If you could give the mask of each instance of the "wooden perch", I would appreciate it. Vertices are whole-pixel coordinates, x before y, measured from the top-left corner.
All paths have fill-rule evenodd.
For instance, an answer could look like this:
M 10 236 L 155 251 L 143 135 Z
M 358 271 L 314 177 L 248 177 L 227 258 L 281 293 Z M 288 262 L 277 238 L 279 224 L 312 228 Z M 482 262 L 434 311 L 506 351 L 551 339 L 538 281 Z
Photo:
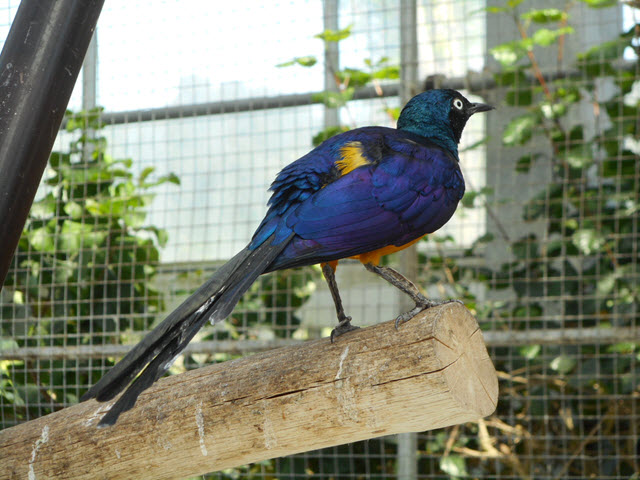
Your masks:
M 262 353 L 202 368 L 162 380 L 142 394 L 134 408 L 122 415 L 115 426 L 98 429 L 95 425 L 110 406 L 92 400 L 17 426 L 0 431 L 0 471 L 3 478 L 128 479 L 159 479 L 182 478 L 267 459 L 390 434 L 428 430 L 475 420 L 495 411 L 498 394 L 497 376 L 486 350 L 480 330 L 473 316 L 461 304 L 451 303 L 424 311 L 396 330 L 392 321 L 340 336 L 334 344 L 324 339 Z

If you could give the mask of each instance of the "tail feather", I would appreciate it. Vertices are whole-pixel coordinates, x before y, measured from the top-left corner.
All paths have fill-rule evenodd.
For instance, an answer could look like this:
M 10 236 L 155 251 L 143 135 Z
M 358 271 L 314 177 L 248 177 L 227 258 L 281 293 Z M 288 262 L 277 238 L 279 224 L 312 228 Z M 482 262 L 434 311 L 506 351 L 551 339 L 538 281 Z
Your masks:
M 121 413 L 133 407 L 140 393 L 153 384 L 169 367 L 171 363 L 187 345 L 204 324 L 209 320 L 213 323 L 217 323 L 229 315 L 241 297 L 259 276 L 267 270 L 269 266 L 287 244 L 289 240 L 273 245 L 271 238 L 254 250 L 244 249 L 214 273 L 212 277 L 187 299 L 140 342 L 117 364 L 108 372 L 82 397 L 82 401 L 92 398 L 102 401 L 110 400 L 132 383 L 100 421 L 99 426 L 113 425 Z

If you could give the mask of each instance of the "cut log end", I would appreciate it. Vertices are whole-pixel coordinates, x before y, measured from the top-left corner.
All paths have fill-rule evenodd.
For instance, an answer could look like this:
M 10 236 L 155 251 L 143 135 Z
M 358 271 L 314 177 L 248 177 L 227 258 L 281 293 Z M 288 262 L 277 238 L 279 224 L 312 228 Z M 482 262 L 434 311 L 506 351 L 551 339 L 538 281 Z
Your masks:
M 481 331 L 476 321 L 469 311 L 458 303 L 444 304 L 436 311 L 434 320 L 435 356 L 440 362 L 447 382 L 455 399 L 464 408 L 476 412 L 479 418 L 489 415 L 495 411 L 498 399 L 498 382 L 495 370 L 487 351 Z M 428 315 L 427 310 L 419 315 Z

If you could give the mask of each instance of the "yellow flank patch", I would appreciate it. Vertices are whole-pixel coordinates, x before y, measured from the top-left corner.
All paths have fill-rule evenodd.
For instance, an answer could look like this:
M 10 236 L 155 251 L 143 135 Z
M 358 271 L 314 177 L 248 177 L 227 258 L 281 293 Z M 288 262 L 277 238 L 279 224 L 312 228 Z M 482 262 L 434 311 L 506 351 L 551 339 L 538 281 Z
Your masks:
M 362 143 L 355 141 L 345 144 L 340 150 L 342 159 L 336 161 L 336 165 L 340 171 L 341 175 L 345 175 L 359 167 L 371 163 L 362 154 Z

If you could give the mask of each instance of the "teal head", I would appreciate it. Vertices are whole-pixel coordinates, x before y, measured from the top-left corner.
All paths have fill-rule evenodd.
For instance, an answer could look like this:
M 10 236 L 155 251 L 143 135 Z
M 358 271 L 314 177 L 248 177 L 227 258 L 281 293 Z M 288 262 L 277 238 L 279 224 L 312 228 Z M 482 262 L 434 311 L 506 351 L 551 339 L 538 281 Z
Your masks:
M 467 121 L 474 113 L 490 111 L 495 107 L 482 103 L 471 103 L 461 94 L 455 90 L 445 89 L 437 89 L 427 91 L 417 95 L 408 102 L 401 112 L 397 125 L 398 129 L 408 131 L 427 138 L 457 154 L 457 145 L 460 141 L 461 135 Z

